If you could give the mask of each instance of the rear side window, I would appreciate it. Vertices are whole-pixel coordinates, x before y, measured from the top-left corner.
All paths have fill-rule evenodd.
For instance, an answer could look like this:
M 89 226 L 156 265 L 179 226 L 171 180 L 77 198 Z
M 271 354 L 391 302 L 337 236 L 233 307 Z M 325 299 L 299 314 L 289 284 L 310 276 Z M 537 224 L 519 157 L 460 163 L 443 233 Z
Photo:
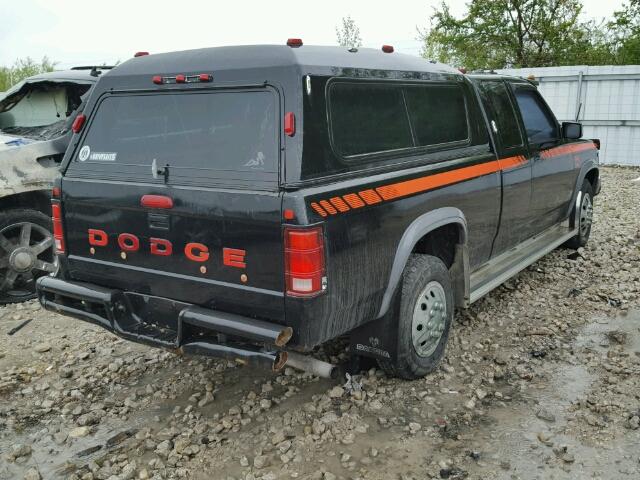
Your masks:
M 168 184 L 177 184 L 247 186 L 259 186 L 278 182 L 278 120 L 276 97 L 271 91 L 243 91 L 245 92 L 169 93 L 149 95 L 115 95 L 105 98 L 99 105 L 86 134 L 69 167 L 68 172 L 96 176 L 149 181 L 165 181 L 153 178 L 153 165 L 160 167 L 168 166 Z
M 491 121 L 494 122 L 503 148 L 506 149 L 523 145 L 522 138 L 515 111 L 511 101 L 509 95 L 506 85 L 501 81 L 483 81 L 479 83 L 482 100 L 491 114 Z
M 299 173 L 293 169 L 287 168 L 287 181 L 308 180 L 363 171 L 400 168 L 404 165 L 418 165 L 441 162 L 466 156 L 474 156 L 490 152 L 488 132 L 471 83 L 449 74 L 427 81 L 389 74 L 389 80 L 379 79 L 374 80 L 311 75 L 310 81 L 300 81 L 303 94 L 303 153 Z
M 463 142 L 469 139 L 467 115 L 463 90 L 458 86 L 447 87 L 443 86 L 417 86 L 405 88 L 406 100 L 416 140 L 416 146 L 427 146 L 455 142 Z
M 346 157 L 397 150 L 412 147 L 413 143 L 403 98 L 402 89 L 391 85 L 344 83 L 336 83 L 330 87 L 330 109 L 332 133 L 334 146 L 340 156 Z
M 468 119 L 463 89 L 459 86 L 427 85 L 404 85 L 337 82 L 330 87 L 330 106 L 331 128 L 334 150 L 347 161 L 358 161 L 350 158 L 363 155 L 390 152 L 398 150 L 469 141 Z
M 552 114 L 543 102 L 540 96 L 536 91 L 528 89 L 516 89 L 516 98 L 520 108 L 528 139 L 530 144 L 537 144 L 555 141 L 558 139 L 557 126 Z

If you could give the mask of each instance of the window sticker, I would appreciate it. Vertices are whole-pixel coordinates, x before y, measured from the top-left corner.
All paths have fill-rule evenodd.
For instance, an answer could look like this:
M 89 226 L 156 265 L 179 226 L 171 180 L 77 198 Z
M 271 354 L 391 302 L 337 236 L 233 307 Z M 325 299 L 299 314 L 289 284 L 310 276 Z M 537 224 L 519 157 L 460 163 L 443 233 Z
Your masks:
M 96 161 L 107 161 L 112 162 L 116 160 L 117 156 L 117 152 L 91 152 L 90 146 L 86 145 L 81 148 L 79 153 L 78 158 L 82 163 L 87 160 Z
M 265 157 L 263 153 L 262 152 L 258 152 L 256 158 L 254 159 L 250 159 L 246 164 L 245 162 L 244 166 L 247 167 L 254 169 L 257 169 L 264 170 L 264 161 Z
M 89 157 L 91 152 L 90 147 L 91 146 L 86 145 L 81 148 L 81 149 L 78 156 L 78 159 L 82 162 L 86 161 Z

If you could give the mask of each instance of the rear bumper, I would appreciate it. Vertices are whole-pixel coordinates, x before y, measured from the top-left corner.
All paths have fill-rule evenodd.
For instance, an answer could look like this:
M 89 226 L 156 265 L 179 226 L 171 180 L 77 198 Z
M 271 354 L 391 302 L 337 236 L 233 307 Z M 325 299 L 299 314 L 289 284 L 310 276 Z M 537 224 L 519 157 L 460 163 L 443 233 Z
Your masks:
M 247 317 L 203 308 L 170 299 L 110 289 L 87 283 L 71 281 L 50 277 L 41 277 L 37 283 L 37 292 L 40 303 L 46 309 L 98 325 L 128 340 L 175 351 L 179 353 L 206 355 L 236 360 L 244 364 L 250 364 L 280 370 L 287 361 L 287 353 L 281 350 L 289 341 L 293 333 L 291 328 Z

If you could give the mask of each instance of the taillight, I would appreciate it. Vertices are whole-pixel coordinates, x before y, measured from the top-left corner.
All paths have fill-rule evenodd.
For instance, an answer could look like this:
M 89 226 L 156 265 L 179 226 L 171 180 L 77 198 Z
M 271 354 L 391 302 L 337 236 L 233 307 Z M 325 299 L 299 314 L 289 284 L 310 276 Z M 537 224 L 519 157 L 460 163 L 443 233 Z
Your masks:
M 63 226 L 62 222 L 61 205 L 58 200 L 52 200 L 52 204 L 51 207 L 52 211 L 53 233 L 56 254 L 64 254 L 66 250 L 65 248 Z
M 306 228 L 285 228 L 285 274 L 287 295 L 298 297 L 310 297 L 318 295 L 326 289 L 325 266 L 323 231 L 322 226 Z

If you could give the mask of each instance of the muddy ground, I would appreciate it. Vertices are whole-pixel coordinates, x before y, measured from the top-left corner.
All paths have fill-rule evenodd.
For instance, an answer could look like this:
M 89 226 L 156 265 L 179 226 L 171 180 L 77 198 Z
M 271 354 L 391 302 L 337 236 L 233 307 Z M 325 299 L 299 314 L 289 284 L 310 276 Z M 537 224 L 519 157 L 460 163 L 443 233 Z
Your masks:
M 589 245 L 577 256 L 566 250 L 555 251 L 465 311 L 458 313 L 446 359 L 437 373 L 412 383 L 389 378 L 374 368 L 356 378 L 362 389 L 288 370 L 276 375 L 206 358 L 181 358 L 166 352 L 128 343 L 98 328 L 44 311 L 34 302 L 0 308 L 0 479 L 174 479 L 428 479 L 639 479 L 640 475 L 640 187 L 640 169 L 603 169 L 604 192 L 596 199 L 595 225 Z M 326 347 L 335 362 L 344 358 L 343 343 Z M 34 321 L 11 337 L 6 332 L 30 317 Z

